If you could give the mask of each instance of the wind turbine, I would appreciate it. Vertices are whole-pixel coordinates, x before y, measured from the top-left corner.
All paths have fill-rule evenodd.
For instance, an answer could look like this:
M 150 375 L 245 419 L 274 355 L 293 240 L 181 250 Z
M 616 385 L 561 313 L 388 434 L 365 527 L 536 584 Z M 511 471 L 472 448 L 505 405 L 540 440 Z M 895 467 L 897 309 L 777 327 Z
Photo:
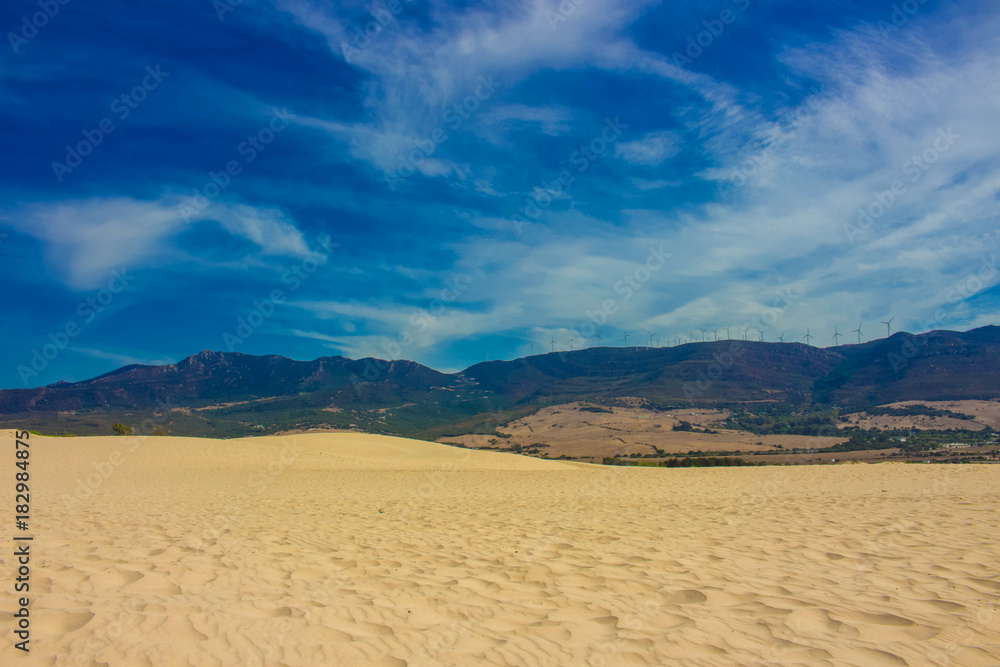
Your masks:
M 891 323 L 894 319 L 894 315 L 893 317 L 891 317 L 889 321 L 883 321 L 882 323 L 886 325 L 887 327 L 887 337 L 891 336 Z
M 628 335 L 627 331 L 625 331 L 623 337 L 623 347 L 627 347 L 627 343 Z
M 730 340 L 730 325 L 727 325 L 726 328 L 727 340 Z
M 533 350 L 534 342 L 529 342 L 530 346 L 530 355 L 533 355 Z
M 862 323 L 859 323 L 859 325 L 858 329 L 852 331 L 858 333 L 858 339 L 860 345 L 861 341 L 862 331 L 861 332 Z
M 746 341 L 747 339 L 747 335 L 751 328 L 747 328 L 743 330 L 743 340 Z
M 705 337 L 706 329 L 700 329 L 701 333 L 701 342 L 704 342 Z
M 600 329 L 597 333 L 597 341 L 598 345 L 596 346 L 600 347 L 601 337 L 601 333 L 603 330 L 604 329 Z
M 805 336 L 806 344 L 809 345 L 809 342 L 812 337 L 810 334 L 808 327 L 807 329 L 807 333 Z
M 713 331 L 714 335 L 714 340 L 717 341 L 718 341 L 718 329 L 714 329 Z
M 680 337 L 678 336 L 676 337 L 675 338 L 675 346 L 681 345 L 680 344 Z
M 784 332 L 782 332 L 782 334 L 778 337 L 778 341 L 782 343 L 784 343 L 783 336 Z
M 554 352 L 554 347 L 555 343 L 554 336 L 551 340 L 550 351 L 553 352 Z
M 648 335 L 649 333 L 649 347 L 653 347 L 652 344 L 652 338 L 654 334 L 655 333 L 648 330 L 647 331 Z
M 766 331 L 766 329 L 762 329 L 764 330 L 760 330 L 760 342 L 764 342 L 764 335 Z
M 572 335 L 569 339 L 570 350 L 572 351 L 573 349 L 573 344 L 575 339 Z
M 512 360 L 511 359 L 511 355 L 512 351 L 511 348 L 508 348 L 508 361 Z
M 835 325 L 835 332 L 832 338 L 833 338 L 836 347 L 838 344 L 838 340 L 841 335 L 843 334 L 839 334 L 839 332 L 836 326 Z

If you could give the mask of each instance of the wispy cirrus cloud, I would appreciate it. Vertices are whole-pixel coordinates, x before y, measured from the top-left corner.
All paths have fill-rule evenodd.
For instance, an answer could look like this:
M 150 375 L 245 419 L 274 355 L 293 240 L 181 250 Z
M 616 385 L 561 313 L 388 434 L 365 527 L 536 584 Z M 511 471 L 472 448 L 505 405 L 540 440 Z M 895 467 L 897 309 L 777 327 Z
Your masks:
M 5 342 L 23 358 L 77 306 L 81 290 L 99 289 L 113 267 L 142 267 L 143 275 L 92 330 L 107 339 L 87 349 L 150 350 L 148 357 L 177 358 L 215 344 L 253 304 L 276 290 L 295 291 L 241 350 L 297 356 L 391 354 L 389 343 L 410 334 L 399 354 L 446 369 L 480 360 L 486 347 L 528 353 L 555 335 L 563 346 L 608 302 L 603 343 L 646 328 L 662 335 L 752 320 L 785 294 L 798 297 L 776 315 L 768 335 L 824 330 L 897 315 L 894 328 L 965 327 L 1000 317 L 999 289 L 987 279 L 975 291 L 960 289 L 1000 245 L 1000 145 L 994 128 L 1000 105 L 996 11 L 984 2 L 926 4 L 898 29 L 882 29 L 892 9 L 873 4 L 794 6 L 727 0 L 711 5 L 589 1 L 569 12 L 553 1 L 466 5 L 444 2 L 408 2 L 366 40 L 354 41 L 383 5 L 285 0 L 238 8 L 221 23 L 213 10 L 159 5 L 112 11 L 103 5 L 52 26 L 0 78 L 6 161 L 0 161 L 3 243 L 18 331 Z M 160 63 L 171 76 L 63 185 L 53 181 L 51 163 L 98 121 L 147 63 Z M 240 170 L 208 208 L 186 222 L 176 211 L 196 187 L 218 182 L 232 159 Z M 309 274 L 301 267 L 322 234 L 340 243 L 336 257 Z M 261 134 L 271 108 L 287 108 L 296 119 L 277 137 Z M 641 281 L 650 246 L 672 255 L 662 268 Z M 115 359 L 66 355 L 80 369 L 109 370 Z M 627 126 L 611 145 L 597 141 L 608 117 Z M 209 58 L 177 47 L 179 37 L 212 47 Z M 702 36 L 725 9 L 739 10 L 738 19 Z M 393 191 L 385 185 L 402 167 L 411 174 Z M 545 202 L 528 223 L 523 220 L 527 202 Z M 136 40 L 97 40 L 106 28 Z M 944 303 L 948 321 L 930 322 Z M 267 138 L 266 150 L 245 148 Z
M 265 254 L 304 256 L 308 251 L 301 233 L 287 215 L 277 209 L 260 209 L 245 205 L 213 204 L 188 221 L 180 208 L 181 199 L 170 197 L 153 200 L 143 200 L 125 197 L 96 197 L 24 204 L 10 208 L 7 217 L 11 226 L 43 242 L 50 264 L 74 289 L 87 289 L 106 283 L 111 270 L 125 265 L 134 268 L 143 264 L 160 265 L 178 257 L 174 250 L 177 236 L 195 225 L 218 223 L 228 233 L 254 244 Z
M 681 147 L 682 139 L 678 133 L 671 131 L 661 131 L 648 134 L 638 140 L 619 143 L 615 144 L 615 156 L 620 158 L 633 165 L 657 166 L 678 153 Z
M 92 358 L 109 361 L 119 366 L 123 366 L 136 364 L 147 365 L 163 365 L 175 363 L 173 359 L 160 357 L 145 357 L 141 358 L 123 354 L 90 348 L 75 347 L 74 351 Z

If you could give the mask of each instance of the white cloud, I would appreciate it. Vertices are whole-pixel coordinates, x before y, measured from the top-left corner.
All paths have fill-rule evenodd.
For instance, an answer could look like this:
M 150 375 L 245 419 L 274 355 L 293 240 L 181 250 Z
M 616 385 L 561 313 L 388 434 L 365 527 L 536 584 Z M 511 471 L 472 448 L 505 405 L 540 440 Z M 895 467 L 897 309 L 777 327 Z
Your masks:
M 243 205 L 234 205 L 213 210 L 213 215 L 227 231 L 234 235 L 243 237 L 258 245 L 266 254 L 274 254 L 304 256 L 310 253 L 301 232 L 284 212 L 273 209 L 261 209 Z
M 638 178 L 634 178 L 630 180 L 634 186 L 641 191 L 645 191 L 666 188 L 672 188 L 680 186 L 684 183 L 679 180 L 662 180 L 664 179 L 651 180 Z
M 716 166 L 683 182 L 627 178 L 644 197 L 663 196 L 647 210 L 623 211 L 614 224 L 578 213 L 550 210 L 520 238 L 487 245 L 477 238 L 453 244 L 461 258 L 448 270 L 482 271 L 491 278 L 478 281 L 451 306 L 444 326 L 424 331 L 415 350 L 467 335 L 522 331 L 569 333 L 606 299 L 617 299 L 620 309 L 608 318 L 610 328 L 637 330 L 653 327 L 665 337 L 701 327 L 732 325 L 735 333 L 769 312 L 768 335 L 799 339 L 811 328 L 815 344 L 828 344 L 835 325 L 847 333 L 863 320 L 868 336 L 880 330 L 874 323 L 896 314 L 895 327 L 918 330 L 941 305 L 948 305 L 948 326 L 985 322 L 982 316 L 948 303 L 948 293 L 997 246 L 996 228 L 1000 213 L 1000 137 L 994 129 L 1000 113 L 1000 45 L 987 39 L 968 40 L 959 53 L 937 53 L 934 33 L 949 30 L 947 23 L 925 26 L 916 18 L 889 41 L 867 27 L 839 34 L 828 43 L 792 49 L 780 57 L 797 78 L 817 81 L 823 88 L 784 108 L 767 113 L 745 102 L 755 94 L 681 68 L 618 37 L 622 25 L 611 20 L 603 27 L 584 14 L 560 26 L 551 43 L 525 44 L 516 38 L 501 45 L 492 37 L 519 28 L 531 35 L 554 37 L 547 25 L 533 26 L 530 10 L 490 25 L 464 15 L 455 37 L 397 32 L 367 49 L 365 67 L 382 88 L 370 98 L 373 118 L 362 141 L 373 145 L 373 137 L 419 137 L 420 117 L 436 122 L 441 104 L 482 66 L 497 66 L 498 79 L 515 82 L 540 68 L 590 64 L 621 72 L 639 72 L 683 85 L 702 96 L 683 113 L 699 123 L 691 135 Z M 622 163 L 644 168 L 662 164 L 678 150 L 677 136 L 661 131 L 617 146 Z M 671 263 L 625 302 L 614 286 L 644 261 L 649 244 L 661 244 L 674 253 Z M 363 346 L 406 328 L 407 307 L 382 306 L 363 311 L 352 305 L 348 314 L 368 323 Z M 852 242 L 844 228 L 897 178 L 905 181 L 905 192 L 875 224 Z M 951 127 L 962 137 L 914 180 L 905 171 L 909 160 L 932 147 L 939 129 Z M 731 186 L 717 201 L 689 206 L 680 191 L 700 179 Z M 428 48 L 409 65 L 390 66 L 399 49 L 409 50 L 420 44 Z M 529 106 L 494 108 L 492 118 L 533 115 Z M 475 229 L 503 230 L 502 216 L 485 217 L 471 222 Z M 996 19 L 968 34 L 995 35 Z M 793 301 L 773 311 L 782 293 L 794 295 Z M 424 71 L 420 87 L 401 80 Z M 540 113 L 529 124 L 544 132 Z M 512 45 L 535 60 L 526 62 Z
M 138 358 L 133 356 L 103 351 L 98 349 L 73 347 L 73 351 L 95 358 L 114 362 L 117 367 L 136 364 L 147 365 L 165 365 L 174 363 L 173 360 L 165 358 Z
M 806 97 L 798 108 L 786 109 L 777 120 L 747 117 L 740 130 L 748 149 L 734 151 L 734 134 L 714 146 L 721 164 L 743 178 L 727 199 L 678 214 L 656 210 L 627 212 L 628 224 L 618 224 L 614 238 L 603 235 L 600 222 L 547 212 L 548 234 L 501 248 L 489 264 L 470 247 L 465 263 L 484 266 L 495 278 L 469 299 L 500 304 L 516 297 L 523 304 L 522 317 L 504 324 L 512 329 L 533 327 L 545 322 L 582 323 L 606 295 L 622 301 L 613 284 L 642 260 L 645 240 L 655 237 L 675 252 L 670 264 L 608 320 L 616 328 L 685 333 L 692 327 L 745 326 L 756 321 L 772 335 L 798 339 L 810 328 L 817 344 L 826 345 L 835 325 L 848 332 L 863 320 L 866 339 L 882 331 L 875 323 L 895 314 L 895 326 L 915 331 L 931 326 L 954 327 L 988 322 L 953 299 L 974 272 L 990 273 L 982 258 L 1000 250 L 995 233 L 1000 215 L 1000 137 L 995 130 L 995 118 L 1000 117 L 1000 82 L 990 75 L 1000 64 L 1000 44 L 980 45 L 947 64 L 927 51 L 893 74 L 872 52 L 889 61 L 899 58 L 882 43 L 866 48 L 833 44 L 804 59 L 822 71 L 837 72 L 822 95 Z M 873 225 L 852 242 L 844 228 L 896 180 L 902 180 L 906 190 Z M 932 150 L 942 128 L 962 135 L 946 151 Z M 763 157 L 751 173 L 736 172 L 750 154 Z M 914 172 L 910 159 L 927 154 L 934 162 Z M 850 43 L 872 37 L 863 29 L 844 38 Z M 910 56 L 917 52 L 918 31 L 904 48 Z M 978 293 L 1000 283 L 1000 273 L 994 273 Z M 638 146 L 624 149 L 630 157 L 642 159 Z M 946 321 L 929 322 L 942 307 Z
M 506 93 L 541 70 L 573 70 L 587 65 L 622 72 L 636 68 L 698 92 L 719 109 L 731 109 L 730 89 L 704 75 L 677 68 L 658 55 L 640 49 L 621 37 L 621 31 L 653 4 L 647 0 L 588 0 L 554 28 L 549 17 L 560 9 L 557 2 L 519 3 L 496 8 L 430 6 L 434 28 L 424 33 L 403 11 L 362 49 L 349 49 L 348 63 L 369 75 L 363 104 L 368 113 L 364 120 L 348 123 L 318 118 L 301 118 L 296 122 L 320 128 L 348 147 L 350 154 L 387 173 L 395 171 L 404 157 L 440 127 L 499 144 L 508 130 L 517 126 L 551 136 L 567 133 L 578 111 L 551 106 L 541 107 L 505 100 Z M 340 56 L 354 38 L 354 23 L 334 13 L 329 7 L 307 0 L 281 0 L 275 6 L 307 28 L 325 37 L 332 52 Z M 442 143 L 419 168 L 425 176 L 469 178 L 469 169 L 454 164 L 449 143 Z M 450 108 L 478 90 L 482 77 L 495 81 L 500 92 L 493 93 L 457 128 L 451 125 Z M 659 138 L 660 151 L 666 151 L 665 138 Z
M 271 209 L 258 209 L 244 205 L 214 204 L 203 211 L 191 222 L 185 221 L 180 208 L 180 200 L 170 197 L 154 200 L 143 200 L 124 197 L 105 197 L 21 205 L 9 211 L 8 219 L 11 226 L 42 241 L 49 261 L 71 287 L 82 290 L 97 287 L 109 282 L 112 270 L 125 266 L 133 270 L 145 264 L 162 264 L 175 254 L 174 240 L 183 230 L 217 219 L 224 229 L 257 245 L 267 254 L 303 255 L 308 252 L 301 234 L 292 221 L 279 211 Z
M 419 305 L 402 305 L 390 303 L 364 304 L 353 302 L 331 302 L 301 301 L 290 304 L 303 309 L 321 319 L 348 318 L 364 320 L 370 333 L 345 336 L 333 336 L 316 332 L 295 330 L 294 335 L 326 342 L 346 356 L 354 358 L 366 357 L 418 359 L 434 346 L 466 337 L 494 331 L 518 317 L 521 309 L 518 303 L 508 303 L 483 312 L 470 311 L 467 303 L 460 302 L 443 304 L 441 310 L 431 309 L 429 301 Z
M 505 103 L 495 109 L 486 111 L 481 114 L 480 118 L 484 134 L 493 135 L 498 142 L 506 133 L 517 130 L 536 130 L 546 135 L 557 136 L 568 133 L 572 128 L 572 124 L 576 117 L 574 112 L 565 108 L 532 106 L 516 103 Z
M 615 156 L 622 159 L 631 164 L 647 166 L 657 166 L 678 153 L 681 146 L 681 138 L 676 132 L 663 131 L 648 134 L 638 140 L 618 143 L 615 147 Z

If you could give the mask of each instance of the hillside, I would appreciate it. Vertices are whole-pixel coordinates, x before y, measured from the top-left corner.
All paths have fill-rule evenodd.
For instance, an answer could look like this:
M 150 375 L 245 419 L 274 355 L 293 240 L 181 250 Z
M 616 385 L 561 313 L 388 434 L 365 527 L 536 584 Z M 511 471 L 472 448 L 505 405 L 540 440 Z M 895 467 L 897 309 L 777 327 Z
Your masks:
M 55 432 L 106 432 L 111 422 L 138 423 L 157 414 L 157 428 L 173 434 L 233 436 L 311 427 L 340 428 L 422 437 L 493 432 L 494 427 L 547 406 L 583 400 L 599 401 L 636 396 L 651 408 L 736 406 L 766 401 L 798 406 L 825 405 L 859 408 L 897 401 L 983 399 L 1000 397 L 1000 328 L 991 326 L 966 332 L 936 331 L 920 335 L 900 334 L 858 345 L 818 348 L 800 344 L 726 340 L 667 348 L 607 347 L 537 355 L 516 360 L 481 363 L 449 375 L 409 361 L 353 360 L 337 356 L 301 362 L 274 355 L 263 356 L 205 351 L 174 364 L 159 366 L 131 365 L 86 381 L 0 391 L 0 426 L 35 426 Z

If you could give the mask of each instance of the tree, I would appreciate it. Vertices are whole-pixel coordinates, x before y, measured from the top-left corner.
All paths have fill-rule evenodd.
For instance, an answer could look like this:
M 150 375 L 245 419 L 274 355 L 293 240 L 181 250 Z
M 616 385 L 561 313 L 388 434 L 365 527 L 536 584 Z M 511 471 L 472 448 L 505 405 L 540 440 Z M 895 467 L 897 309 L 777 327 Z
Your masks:
M 124 425 L 120 423 L 116 423 L 112 425 L 113 432 L 117 435 L 133 435 L 133 428 L 129 426 Z

